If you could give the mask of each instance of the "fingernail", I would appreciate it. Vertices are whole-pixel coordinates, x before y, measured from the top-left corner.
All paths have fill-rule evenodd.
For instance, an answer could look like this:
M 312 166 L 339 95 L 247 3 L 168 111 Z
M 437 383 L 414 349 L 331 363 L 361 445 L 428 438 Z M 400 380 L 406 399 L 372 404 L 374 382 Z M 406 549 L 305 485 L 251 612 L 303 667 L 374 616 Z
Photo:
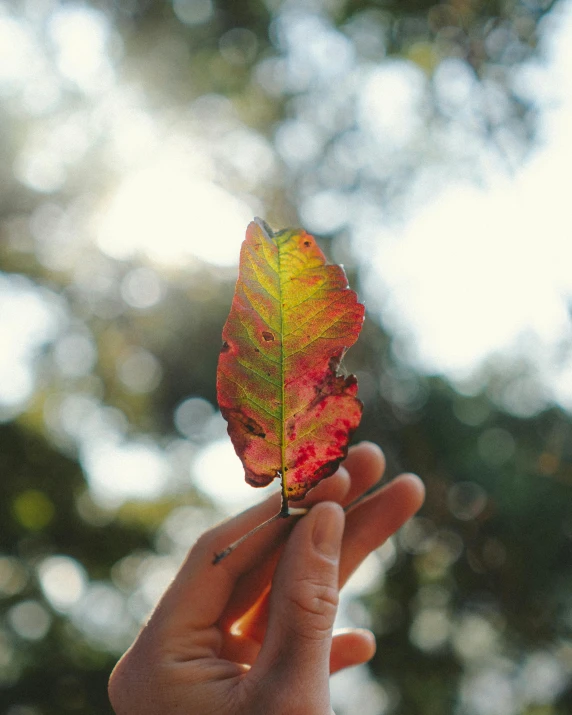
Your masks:
M 332 503 L 326 508 L 322 503 L 313 508 L 318 512 L 315 517 L 315 521 L 312 536 L 313 543 L 316 549 L 328 558 L 337 558 L 339 555 L 343 533 L 344 515 L 342 508 L 336 504 Z

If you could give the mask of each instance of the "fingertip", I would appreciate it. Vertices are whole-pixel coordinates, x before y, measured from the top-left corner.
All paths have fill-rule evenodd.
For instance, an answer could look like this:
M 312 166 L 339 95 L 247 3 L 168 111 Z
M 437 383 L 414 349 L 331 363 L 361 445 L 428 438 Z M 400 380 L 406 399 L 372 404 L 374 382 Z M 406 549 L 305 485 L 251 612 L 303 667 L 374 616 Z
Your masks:
M 334 476 L 338 476 L 342 481 L 347 481 L 349 486 L 350 475 L 347 469 L 341 464 L 338 468 Z
M 331 652 L 330 663 L 330 671 L 332 674 L 345 668 L 350 667 L 368 662 L 374 656 L 376 649 L 376 642 L 374 634 L 369 630 L 360 628 L 338 629 L 334 633 Z
M 377 648 L 377 642 L 375 636 L 373 632 L 367 629 L 356 629 L 356 632 L 361 639 L 364 647 L 364 652 L 367 652 L 366 660 L 370 660 L 375 655 Z
M 342 507 L 337 502 L 321 502 L 311 509 L 310 515 L 313 521 L 312 528 L 312 541 L 314 546 L 320 554 L 330 559 L 339 558 L 344 527 L 345 515 Z
M 426 491 L 425 485 L 418 475 L 411 473 L 403 473 L 393 481 L 403 484 L 403 486 L 407 488 L 409 494 L 411 507 L 417 511 L 422 505 L 425 499 Z
M 341 464 L 332 476 L 327 478 L 320 483 L 317 488 L 318 490 L 322 486 L 323 493 L 320 501 L 333 501 L 340 502 L 347 494 L 351 485 L 351 479 L 349 471 Z M 320 496 L 320 490 L 317 495 Z
M 355 446 L 362 448 L 370 449 L 378 454 L 383 455 L 383 452 L 377 443 L 369 440 L 362 440 Z
M 358 643 L 363 653 L 368 652 L 370 657 L 374 656 L 377 646 L 376 639 L 374 633 L 370 630 L 366 628 L 343 628 L 341 629 L 337 629 L 334 633 L 334 637 L 343 637 L 347 644 L 353 643 L 357 645 Z
M 338 502 L 330 500 L 326 501 L 322 501 L 314 505 L 309 512 L 308 518 L 315 522 L 329 519 L 334 522 L 339 522 L 342 528 L 345 517 L 344 509 Z
M 385 458 L 381 449 L 374 443 L 365 441 L 356 445 L 349 450 L 348 456 L 344 463 L 344 465 L 350 474 L 351 482 L 351 486 L 346 498 L 346 503 L 349 503 L 380 480 L 385 470 Z
M 385 467 L 385 456 L 381 448 L 375 442 L 364 440 L 350 448 L 348 454 L 352 454 L 356 453 L 367 454 Z

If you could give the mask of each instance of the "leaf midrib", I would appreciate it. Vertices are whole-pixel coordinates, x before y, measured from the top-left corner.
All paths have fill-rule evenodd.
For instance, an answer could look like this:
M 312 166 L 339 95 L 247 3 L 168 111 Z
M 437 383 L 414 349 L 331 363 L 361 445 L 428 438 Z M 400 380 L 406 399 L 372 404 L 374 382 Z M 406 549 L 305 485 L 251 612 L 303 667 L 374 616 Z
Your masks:
M 275 240 L 278 253 L 278 277 L 280 329 L 280 387 L 281 391 L 280 410 L 280 426 L 281 434 L 280 438 L 281 460 L 281 483 L 283 504 L 287 501 L 285 466 L 285 421 L 284 417 L 285 411 L 285 376 L 284 335 L 284 315 L 283 292 L 283 283 L 281 259 L 281 246 L 277 240 Z

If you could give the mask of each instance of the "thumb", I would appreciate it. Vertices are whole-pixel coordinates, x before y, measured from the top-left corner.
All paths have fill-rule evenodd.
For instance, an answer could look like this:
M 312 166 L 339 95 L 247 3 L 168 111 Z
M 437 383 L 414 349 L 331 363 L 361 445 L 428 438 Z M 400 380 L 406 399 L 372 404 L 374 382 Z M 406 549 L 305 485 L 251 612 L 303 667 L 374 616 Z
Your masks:
M 270 600 L 270 609 L 266 636 L 257 660 L 251 672 L 255 678 L 257 674 L 266 680 L 274 675 L 287 688 L 291 699 L 293 688 L 304 693 L 305 697 L 313 690 L 316 696 L 328 697 L 329 662 L 332 632 L 338 601 L 338 570 L 344 525 L 344 513 L 340 505 L 333 502 L 322 502 L 313 507 L 308 515 L 301 519 L 290 535 L 274 576 Z

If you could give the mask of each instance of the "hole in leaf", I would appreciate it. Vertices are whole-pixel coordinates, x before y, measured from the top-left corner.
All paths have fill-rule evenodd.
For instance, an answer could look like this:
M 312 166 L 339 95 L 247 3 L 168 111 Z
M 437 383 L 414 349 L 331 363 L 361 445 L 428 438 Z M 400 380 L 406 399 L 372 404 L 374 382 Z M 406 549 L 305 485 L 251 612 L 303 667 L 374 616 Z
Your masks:
M 273 341 L 274 339 L 274 335 L 271 333 L 267 331 L 263 331 L 262 333 L 262 337 L 263 337 L 265 341 Z
M 224 341 L 221 348 L 221 352 L 226 352 L 230 350 L 230 347 L 227 341 Z
M 307 240 L 305 240 L 303 245 L 306 247 L 310 247 L 311 246 L 311 242 Z

